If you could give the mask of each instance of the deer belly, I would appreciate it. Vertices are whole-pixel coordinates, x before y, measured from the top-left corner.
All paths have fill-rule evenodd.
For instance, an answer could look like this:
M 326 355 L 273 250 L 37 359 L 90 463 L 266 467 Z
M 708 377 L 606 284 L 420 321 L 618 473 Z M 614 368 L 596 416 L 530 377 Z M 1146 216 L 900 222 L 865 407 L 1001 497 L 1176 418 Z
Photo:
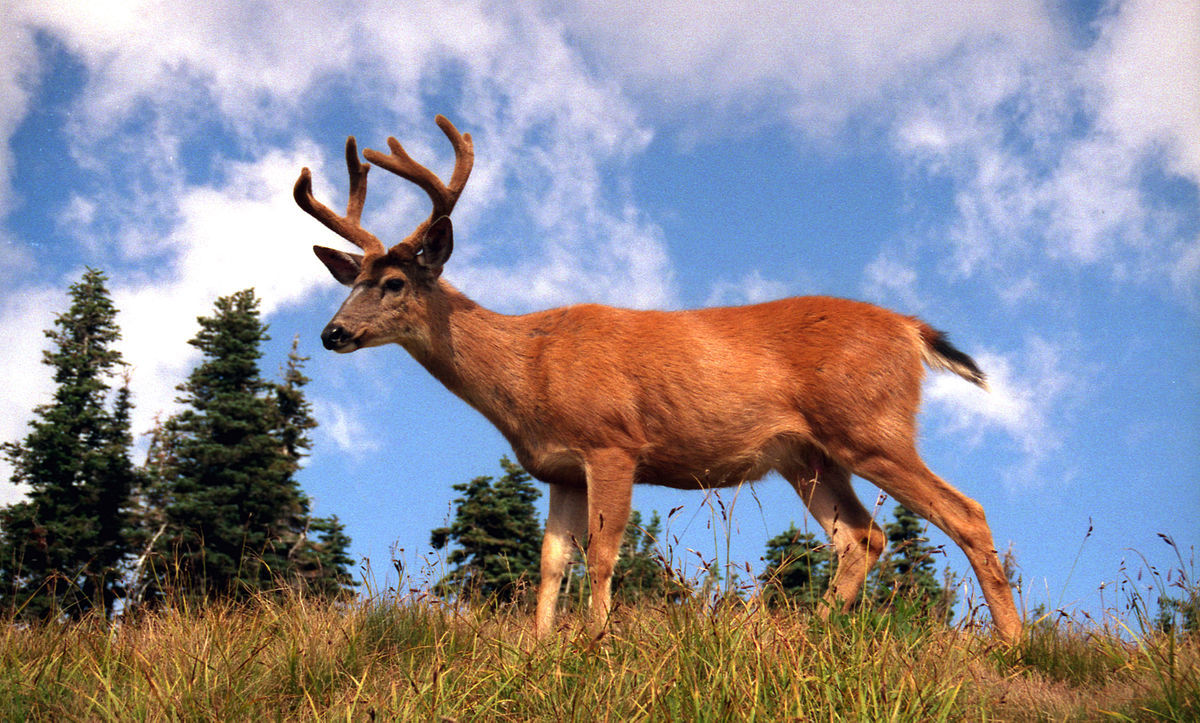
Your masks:
M 717 449 L 696 445 L 691 447 L 675 446 L 646 449 L 639 457 L 635 482 L 684 489 L 702 489 L 726 487 L 759 480 L 772 470 L 783 466 L 794 467 L 810 456 L 809 446 L 793 435 L 779 435 L 757 445 L 733 446 Z

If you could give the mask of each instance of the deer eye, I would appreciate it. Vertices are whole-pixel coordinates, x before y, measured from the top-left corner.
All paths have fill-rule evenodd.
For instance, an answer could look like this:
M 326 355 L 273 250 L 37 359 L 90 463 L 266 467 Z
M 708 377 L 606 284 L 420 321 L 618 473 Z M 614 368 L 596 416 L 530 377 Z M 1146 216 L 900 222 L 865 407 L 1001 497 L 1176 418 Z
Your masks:
M 405 283 L 404 279 L 397 277 L 393 277 L 384 281 L 382 285 L 384 290 L 387 292 L 393 293 L 401 291 L 404 287 Z

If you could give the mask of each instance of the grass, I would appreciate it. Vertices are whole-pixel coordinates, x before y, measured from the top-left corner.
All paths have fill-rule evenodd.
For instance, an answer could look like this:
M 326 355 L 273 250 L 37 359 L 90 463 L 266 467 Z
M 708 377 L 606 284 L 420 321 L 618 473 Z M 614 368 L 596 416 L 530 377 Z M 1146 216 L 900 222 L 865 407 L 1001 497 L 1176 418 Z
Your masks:
M 582 634 L 577 616 L 564 615 L 562 635 L 538 645 L 530 638 L 531 620 L 521 609 L 451 608 L 425 598 L 379 598 L 338 605 L 298 596 L 246 604 L 160 610 L 111 626 L 98 621 L 29 627 L 9 624 L 0 629 L 0 720 L 85 720 L 670 720 L 1200 720 L 1200 641 L 1152 632 L 1130 636 L 1044 620 L 1031 625 L 1025 640 L 1013 649 L 997 645 L 979 631 L 860 610 L 824 624 L 797 610 L 768 610 L 735 600 L 715 607 L 699 602 L 621 607 L 608 633 L 597 641 Z
M 519 606 L 449 606 L 418 591 L 404 597 L 386 593 L 339 603 L 293 594 L 261 597 L 251 603 L 172 607 L 138 613 L 113 625 L 99 618 L 71 624 L 29 625 L 0 620 L 0 720 L 183 720 L 690 721 L 859 720 L 882 721 L 1200 720 L 1200 635 L 1180 617 L 1155 615 L 1165 597 L 1180 599 L 1194 617 L 1199 592 L 1194 567 L 1164 535 L 1179 557 L 1179 568 L 1144 579 L 1125 574 L 1122 609 L 1110 610 L 1105 623 L 1054 613 L 1033 615 L 1018 646 L 1000 645 L 970 620 L 951 627 L 902 604 L 885 614 L 866 605 L 824 623 L 802 608 L 767 608 L 717 590 L 679 602 L 618 604 L 612 623 L 598 641 L 585 634 L 578 613 L 563 614 L 558 635 L 541 643 L 531 638 L 532 616 Z

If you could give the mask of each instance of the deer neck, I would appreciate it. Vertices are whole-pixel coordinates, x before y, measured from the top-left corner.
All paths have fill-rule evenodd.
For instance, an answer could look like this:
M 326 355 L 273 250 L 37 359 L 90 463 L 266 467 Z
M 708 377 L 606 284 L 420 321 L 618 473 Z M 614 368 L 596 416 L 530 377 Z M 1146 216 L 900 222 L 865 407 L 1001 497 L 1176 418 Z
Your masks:
M 439 279 L 440 290 L 430 307 L 430 338 L 427 345 L 409 349 L 416 360 L 447 388 L 482 413 L 507 436 L 517 433 L 520 405 L 529 401 L 528 379 L 530 335 L 524 317 L 503 315 L 489 310 L 470 299 L 446 282 Z

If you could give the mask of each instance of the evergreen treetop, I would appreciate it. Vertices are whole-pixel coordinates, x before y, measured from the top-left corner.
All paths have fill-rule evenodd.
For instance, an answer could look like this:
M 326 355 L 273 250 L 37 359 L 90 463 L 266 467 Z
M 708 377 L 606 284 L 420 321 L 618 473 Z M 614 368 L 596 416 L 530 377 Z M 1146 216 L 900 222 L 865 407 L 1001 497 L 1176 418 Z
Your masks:
M 914 513 L 902 505 L 896 505 L 892 520 L 883 526 L 888 548 L 876 567 L 867 594 L 879 605 L 894 607 L 898 604 L 923 610 L 937 609 L 947 621 L 952 616 L 956 593 L 953 587 L 953 574 L 947 570 L 943 576 L 948 584 L 944 585 L 939 579 L 935 557 L 943 552 L 925 537 L 926 523 Z
M 468 595 L 505 602 L 515 600 L 527 586 L 538 582 L 540 571 L 540 544 L 541 530 L 534 505 L 540 494 L 528 473 L 505 457 L 500 462 L 505 474 L 498 479 L 484 476 L 452 486 L 463 495 L 455 500 L 456 514 L 450 525 L 431 531 L 431 546 L 439 551 L 452 543 L 456 545 L 446 557 L 451 571 L 434 587 L 442 594 Z
M 665 600 L 678 601 L 692 593 L 691 586 L 669 567 L 658 549 L 659 539 L 662 532 L 662 520 L 657 511 L 652 512 L 649 522 L 644 527 L 641 511 L 633 510 L 627 524 L 612 582 L 614 599 L 627 601 L 644 600 Z
M 775 605 L 787 600 L 809 607 L 816 605 L 832 580 L 834 563 L 831 550 L 811 533 L 800 531 L 793 522 L 788 529 L 767 541 L 764 559 L 767 564 L 759 579 L 764 585 L 763 596 L 768 604 Z
M 285 584 L 302 584 L 328 591 L 349 586 L 347 539 L 339 522 L 311 517 L 309 501 L 294 478 L 309 443 L 308 432 L 317 425 L 301 389 L 308 380 L 302 373 L 303 360 L 294 341 L 282 383 L 270 383 L 260 375 L 261 344 L 268 339 L 253 290 L 248 289 L 216 300 L 212 316 L 199 318 L 200 329 L 190 343 L 200 349 L 203 358 L 179 388 L 184 409 L 163 425 L 151 450 L 157 490 L 147 490 L 146 500 L 161 500 L 163 533 L 155 542 L 154 556 L 161 564 L 143 574 L 142 585 L 159 595 L 164 572 L 178 591 L 189 597 L 244 597 Z
M 123 592 L 120 564 L 128 552 L 128 503 L 136 472 L 129 455 L 132 400 L 126 379 L 114 394 L 112 386 L 124 364 L 116 345 L 120 337 L 116 314 L 101 271 L 89 268 L 69 290 L 70 306 L 45 333 L 52 347 L 43 353 L 43 362 L 52 368 L 55 388 L 52 400 L 35 408 L 29 434 L 22 441 L 3 444 L 3 452 L 13 466 L 12 482 L 29 486 L 28 498 L 0 511 L 0 598 L 5 608 L 30 618 L 79 617 L 94 609 L 110 615 L 115 601 Z

